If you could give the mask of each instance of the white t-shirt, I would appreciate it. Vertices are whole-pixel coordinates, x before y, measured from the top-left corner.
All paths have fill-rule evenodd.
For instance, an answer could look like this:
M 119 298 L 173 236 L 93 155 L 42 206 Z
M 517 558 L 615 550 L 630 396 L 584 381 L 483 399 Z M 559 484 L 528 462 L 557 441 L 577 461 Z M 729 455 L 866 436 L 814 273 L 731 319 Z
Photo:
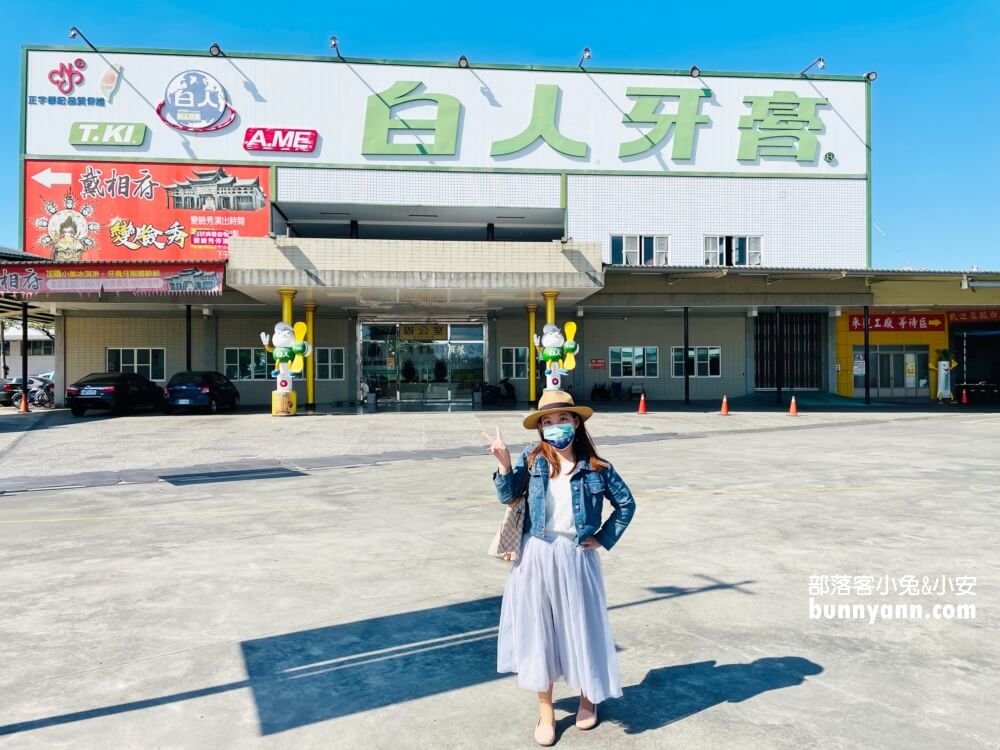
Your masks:
M 577 533 L 573 516 L 572 497 L 570 476 L 574 471 L 576 464 L 560 460 L 560 472 L 555 478 L 549 477 L 545 497 L 545 533 L 565 536 L 575 542 Z

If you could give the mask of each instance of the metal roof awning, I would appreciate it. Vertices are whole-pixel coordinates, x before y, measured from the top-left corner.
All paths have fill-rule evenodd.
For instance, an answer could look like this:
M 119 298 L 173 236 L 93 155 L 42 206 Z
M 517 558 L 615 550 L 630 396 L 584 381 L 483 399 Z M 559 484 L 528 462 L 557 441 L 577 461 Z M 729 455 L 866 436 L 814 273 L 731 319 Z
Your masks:
M 561 303 L 574 304 L 601 290 L 604 280 L 599 243 L 390 240 L 286 238 L 256 239 L 242 237 L 231 240 L 226 285 L 258 300 L 276 304 L 278 289 L 296 289 L 299 300 L 354 310 L 398 315 L 453 311 L 476 312 L 515 308 L 523 311 L 524 304 L 537 303 L 543 290 L 559 290 Z

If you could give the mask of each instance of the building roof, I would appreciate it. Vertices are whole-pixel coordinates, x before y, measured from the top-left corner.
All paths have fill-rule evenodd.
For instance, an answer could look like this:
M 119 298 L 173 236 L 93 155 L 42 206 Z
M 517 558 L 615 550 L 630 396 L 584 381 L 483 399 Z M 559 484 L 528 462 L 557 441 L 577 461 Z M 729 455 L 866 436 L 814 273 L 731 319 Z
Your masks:
M 8 326 L 4 332 L 6 342 L 14 342 L 22 340 L 22 333 L 20 325 L 14 327 Z M 51 340 L 53 338 L 40 329 L 29 326 L 28 331 L 28 337 L 29 341 L 40 340 Z
M 758 266 L 745 267 L 715 266 L 647 266 L 604 265 L 605 273 L 644 274 L 707 278 L 729 276 L 766 276 L 772 278 L 801 278 L 818 279 L 863 278 L 871 280 L 890 280 L 901 281 L 962 279 L 967 277 L 973 279 L 1000 279 L 1000 271 L 974 270 L 883 269 L 797 268 L 773 268 Z
M 259 186 L 259 178 L 240 179 L 227 173 L 221 166 L 214 170 L 206 171 L 193 170 L 195 177 L 191 179 L 176 181 L 175 185 L 163 186 L 168 190 L 183 187 L 191 187 L 199 185 L 242 186 Z

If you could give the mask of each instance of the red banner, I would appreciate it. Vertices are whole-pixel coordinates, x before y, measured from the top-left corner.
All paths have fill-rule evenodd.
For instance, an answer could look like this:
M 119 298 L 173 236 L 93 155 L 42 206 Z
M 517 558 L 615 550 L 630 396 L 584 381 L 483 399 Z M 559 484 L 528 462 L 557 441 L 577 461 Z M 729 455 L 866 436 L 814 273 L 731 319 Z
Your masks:
M 933 313 L 881 313 L 869 315 L 869 329 L 873 332 L 891 331 L 896 332 L 914 332 L 941 331 L 945 330 L 945 320 L 943 314 Z M 864 314 L 850 314 L 849 319 L 849 327 L 851 331 L 864 331 Z
M 589 361 L 589 365 L 590 369 L 605 369 L 607 365 L 606 364 L 606 359 L 602 358 L 591 358 Z
M 236 236 L 265 237 L 270 229 L 270 204 L 267 168 L 249 167 L 85 161 L 73 162 L 26 161 L 25 169 L 25 246 L 28 253 L 61 262 L 226 260 L 229 239 Z
M 985 310 L 956 310 L 948 312 L 948 320 L 953 323 L 976 322 L 1000 322 L 1000 308 Z
M 87 263 L 41 264 L 18 263 L 5 266 L 0 263 L 0 293 L 13 293 L 25 295 L 72 293 L 195 294 L 222 294 L 224 265 L 220 263 L 178 264 L 91 264 Z

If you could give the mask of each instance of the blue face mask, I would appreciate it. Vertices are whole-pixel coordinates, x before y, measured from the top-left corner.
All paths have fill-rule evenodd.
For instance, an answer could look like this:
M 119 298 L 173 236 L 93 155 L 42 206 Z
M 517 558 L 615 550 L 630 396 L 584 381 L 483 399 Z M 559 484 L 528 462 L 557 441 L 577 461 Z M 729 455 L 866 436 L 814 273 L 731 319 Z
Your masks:
M 544 427 L 542 431 L 543 439 L 557 449 L 561 449 L 567 447 L 573 441 L 575 433 L 575 426 L 571 423 L 562 423 Z

